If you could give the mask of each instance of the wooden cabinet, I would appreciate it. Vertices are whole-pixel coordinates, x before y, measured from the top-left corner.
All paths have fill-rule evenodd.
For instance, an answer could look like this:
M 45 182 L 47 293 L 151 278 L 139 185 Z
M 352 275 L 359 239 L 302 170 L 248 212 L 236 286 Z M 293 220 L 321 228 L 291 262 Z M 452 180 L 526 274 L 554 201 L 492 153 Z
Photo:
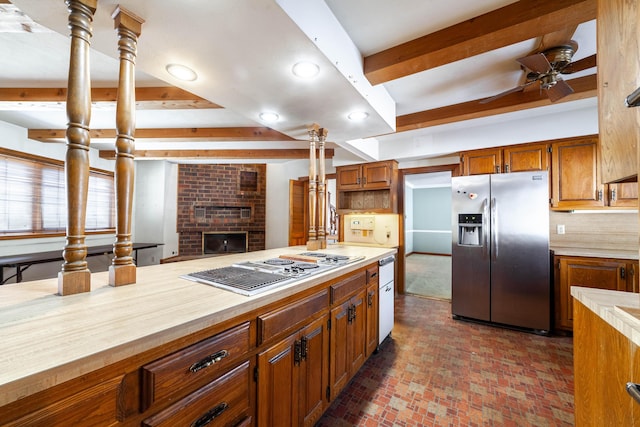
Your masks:
M 640 51 L 640 24 L 637 18 L 640 14 L 640 5 L 637 1 L 619 0 L 598 0 L 597 7 L 598 102 L 600 145 L 603 164 L 602 171 L 603 182 L 608 183 L 631 179 L 636 180 L 638 171 L 637 150 L 640 134 L 638 130 L 640 113 L 637 108 L 626 108 L 624 99 L 640 85 L 640 63 L 637 56 Z
M 461 156 L 463 175 L 471 175 L 515 172 L 545 170 L 549 170 L 549 145 L 545 143 L 534 143 L 532 144 L 524 144 L 463 152 Z
M 638 261 L 606 258 L 579 257 L 569 256 L 554 256 L 554 263 L 555 268 L 554 281 L 555 305 L 555 327 L 560 330 L 571 331 L 573 327 L 573 299 L 570 293 L 571 286 L 578 286 L 621 291 L 638 292 Z
M 626 382 L 640 383 L 640 351 L 635 344 L 581 303 L 577 301 L 574 305 L 575 312 L 574 345 L 574 372 L 575 390 L 574 394 L 575 416 L 576 427 L 595 426 L 640 426 L 640 405 L 626 391 Z
M 366 328 L 366 357 L 370 356 L 378 348 L 379 303 L 379 287 L 378 266 L 374 265 L 367 269 L 366 276 L 367 287 Z
M 325 409 L 328 378 L 329 335 L 327 331 L 328 316 L 324 315 L 284 339 L 258 355 L 258 426 L 294 426 L 298 425 L 311 426 L 319 419 Z
M 396 160 L 385 161 L 337 167 L 336 171 L 337 179 L 336 183 L 337 195 L 337 211 L 341 214 L 359 211 L 397 213 L 397 191 L 398 169 Z
M 598 136 L 590 136 L 559 141 L 552 144 L 552 207 L 560 209 L 577 209 L 611 207 L 638 207 L 638 182 L 611 184 L 602 184 L 600 158 L 598 151 Z

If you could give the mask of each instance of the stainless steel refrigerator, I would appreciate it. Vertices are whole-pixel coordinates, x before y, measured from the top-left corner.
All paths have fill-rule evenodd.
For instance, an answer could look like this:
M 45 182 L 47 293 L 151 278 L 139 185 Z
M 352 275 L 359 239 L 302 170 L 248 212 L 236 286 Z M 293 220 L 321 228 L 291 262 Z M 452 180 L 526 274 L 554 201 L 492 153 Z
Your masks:
M 454 318 L 464 318 L 529 329 L 542 334 L 547 334 L 551 326 L 551 303 L 549 233 L 549 193 L 548 172 L 525 172 L 457 177 L 452 178 L 452 313 Z

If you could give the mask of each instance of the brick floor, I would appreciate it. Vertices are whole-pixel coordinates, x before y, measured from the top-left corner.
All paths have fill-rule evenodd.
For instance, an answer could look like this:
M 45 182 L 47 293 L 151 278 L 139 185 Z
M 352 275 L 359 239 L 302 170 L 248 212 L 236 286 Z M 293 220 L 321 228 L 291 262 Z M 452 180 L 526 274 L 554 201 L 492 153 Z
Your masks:
M 392 337 L 383 343 L 378 354 L 372 356 L 326 412 L 316 427 L 367 426 L 573 426 L 573 392 L 572 337 L 548 337 L 451 319 L 449 301 L 428 299 L 408 295 L 396 297 L 396 318 Z

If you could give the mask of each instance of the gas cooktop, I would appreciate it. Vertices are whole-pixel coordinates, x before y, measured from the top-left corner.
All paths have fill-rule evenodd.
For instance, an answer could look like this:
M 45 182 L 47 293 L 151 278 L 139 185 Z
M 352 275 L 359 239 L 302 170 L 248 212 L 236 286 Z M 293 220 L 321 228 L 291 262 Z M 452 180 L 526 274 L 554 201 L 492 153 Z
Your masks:
M 316 252 L 307 252 L 296 255 L 290 255 L 258 261 L 248 261 L 234 264 L 230 266 L 191 273 L 179 277 L 206 284 L 247 296 L 251 296 L 277 287 L 282 286 L 325 271 L 363 259 L 365 257 L 354 257 Z

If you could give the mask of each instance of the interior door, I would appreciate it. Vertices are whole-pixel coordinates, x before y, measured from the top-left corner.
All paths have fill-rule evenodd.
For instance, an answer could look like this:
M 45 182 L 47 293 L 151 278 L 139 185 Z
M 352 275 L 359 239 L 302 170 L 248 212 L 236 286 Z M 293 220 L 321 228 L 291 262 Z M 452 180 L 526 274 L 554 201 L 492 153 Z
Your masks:
M 308 181 L 290 180 L 289 195 L 289 246 L 305 245 L 308 239 Z

